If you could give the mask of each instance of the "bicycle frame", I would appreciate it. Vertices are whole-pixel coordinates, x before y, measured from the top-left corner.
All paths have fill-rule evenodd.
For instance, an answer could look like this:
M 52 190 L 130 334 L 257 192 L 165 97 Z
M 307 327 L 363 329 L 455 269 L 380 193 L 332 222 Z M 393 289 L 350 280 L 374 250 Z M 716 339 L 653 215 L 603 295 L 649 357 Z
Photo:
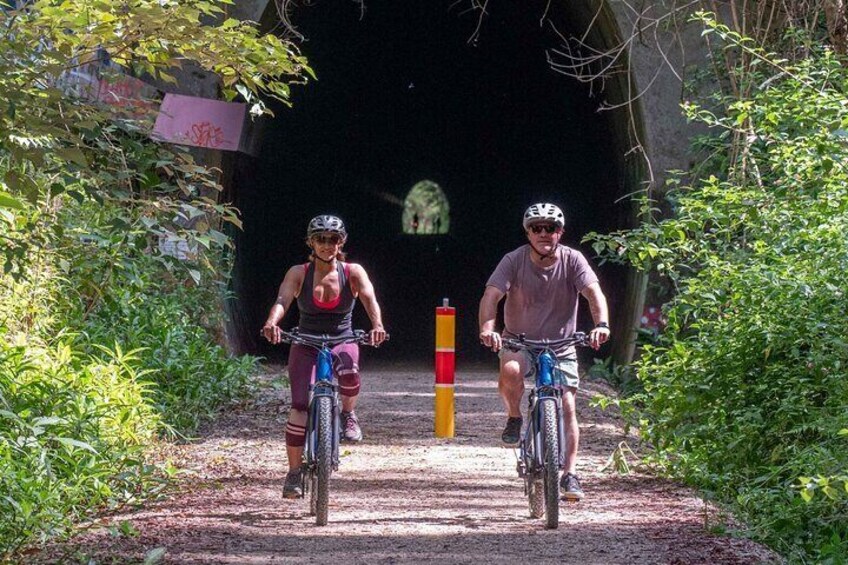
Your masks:
M 553 382 L 553 355 L 547 351 L 543 351 L 536 360 L 536 385 L 530 392 L 528 400 L 528 412 L 529 418 L 527 428 L 524 435 L 524 439 L 520 445 L 521 459 L 526 464 L 532 456 L 534 465 L 527 469 L 531 474 L 535 474 L 543 466 L 541 445 L 542 415 L 541 407 L 543 402 L 553 402 L 556 409 L 557 419 L 557 434 L 559 438 L 559 454 L 558 458 L 560 469 L 565 463 L 565 422 L 562 407 L 562 389 L 549 384 Z M 528 446 L 532 446 L 532 453 L 528 453 Z
M 536 371 L 535 384 L 528 397 L 528 426 L 519 445 L 518 473 L 520 477 L 525 478 L 525 494 L 529 493 L 530 481 L 538 477 L 543 468 L 542 431 L 543 403 L 553 402 L 556 411 L 558 444 L 558 464 L 560 468 L 564 467 L 566 454 L 566 437 L 564 415 L 562 404 L 563 389 L 557 385 L 554 371 L 557 363 L 557 358 L 552 348 L 561 345 L 585 345 L 586 335 L 578 332 L 568 339 L 548 342 L 538 342 L 526 341 L 521 335 L 518 340 L 506 339 L 503 344 L 508 349 L 529 351 L 533 357 Z
M 354 331 L 353 335 L 334 337 L 326 335 L 312 335 L 300 333 L 295 327 L 291 332 L 282 331 L 282 341 L 293 344 L 311 347 L 317 351 L 314 382 L 310 386 L 307 413 L 306 436 L 303 455 L 303 497 L 310 490 L 310 479 L 321 474 L 320 468 L 327 470 L 328 466 L 331 471 L 337 471 L 339 466 L 340 422 L 340 402 L 338 388 L 334 381 L 335 373 L 331 347 L 345 343 L 371 344 L 369 334 L 361 330 Z M 319 415 L 322 398 L 329 398 L 331 430 L 330 441 L 331 445 L 329 461 L 320 462 L 319 457 L 319 442 L 321 437 L 327 438 L 319 429 Z M 318 523 L 322 525 L 326 524 L 326 498 L 328 490 L 323 490 L 323 516 Z M 324 474 L 324 481 L 328 480 L 328 476 Z
M 304 452 L 304 465 L 307 471 L 314 470 L 316 463 L 315 453 L 317 448 L 318 432 L 316 424 L 317 420 L 317 403 L 315 399 L 321 397 L 331 397 L 333 431 L 332 429 L 333 444 L 332 469 L 337 472 L 339 464 L 340 425 L 339 416 L 339 400 L 337 386 L 334 381 L 334 373 L 332 361 L 332 353 L 325 343 L 318 351 L 315 373 L 315 382 L 310 387 L 307 421 L 307 434 Z
M 531 479 L 538 475 L 543 467 L 542 441 L 541 437 L 543 412 L 541 408 L 543 402 L 553 402 L 557 416 L 559 444 L 558 463 L 560 468 L 564 465 L 566 452 L 565 445 L 565 430 L 564 415 L 562 407 L 562 389 L 552 385 L 553 379 L 553 368 L 555 364 L 553 353 L 544 350 L 537 359 L 537 371 L 535 387 L 530 391 L 528 401 L 528 425 L 523 439 L 520 444 L 519 475 L 524 477 L 529 475 Z M 525 482 L 525 490 L 529 490 L 529 485 Z

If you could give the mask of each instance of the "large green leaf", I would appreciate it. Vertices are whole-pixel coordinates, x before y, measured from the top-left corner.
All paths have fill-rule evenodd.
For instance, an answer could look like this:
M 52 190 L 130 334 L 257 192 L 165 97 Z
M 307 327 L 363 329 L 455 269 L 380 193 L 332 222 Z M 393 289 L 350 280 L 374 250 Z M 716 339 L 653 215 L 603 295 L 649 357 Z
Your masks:
M 0 207 L 10 208 L 22 210 L 24 209 L 24 204 L 20 201 L 9 194 L 4 192 L 0 192 Z

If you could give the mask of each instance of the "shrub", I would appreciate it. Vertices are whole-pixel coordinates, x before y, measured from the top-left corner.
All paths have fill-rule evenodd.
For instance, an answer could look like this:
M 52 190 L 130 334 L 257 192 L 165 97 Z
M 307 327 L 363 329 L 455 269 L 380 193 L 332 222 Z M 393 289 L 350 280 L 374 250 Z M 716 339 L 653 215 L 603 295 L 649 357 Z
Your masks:
M 142 447 L 152 441 L 159 425 L 159 417 L 147 401 L 151 384 L 143 380 L 143 372 L 137 370 L 135 352 L 103 350 L 100 356 L 81 355 L 64 339 L 51 348 L 11 346 L 0 340 L 0 493 L 0 555 L 9 554 L 24 543 L 65 532 L 75 520 L 94 508 L 133 501 L 156 483 L 151 468 L 143 463 Z
M 612 259 L 623 257 L 641 268 L 655 268 L 676 290 L 666 309 L 669 324 L 658 345 L 647 345 L 637 367 L 643 390 L 627 400 L 632 421 L 640 423 L 643 436 L 655 447 L 654 462 L 739 511 L 754 535 L 794 559 L 848 561 L 848 498 L 837 489 L 848 465 L 848 446 L 840 431 L 848 426 L 848 305 L 848 167 L 848 72 L 824 50 L 792 66 L 756 51 L 765 67 L 778 74 L 766 83 L 763 75 L 749 80 L 769 85 L 746 99 L 729 102 L 726 115 L 716 115 L 696 105 L 687 106 L 688 115 L 713 127 L 733 158 L 726 170 L 714 166 L 709 177 L 673 186 L 667 196 L 674 212 L 671 218 L 647 221 L 637 229 L 595 237 L 595 248 Z M 714 27 L 731 44 L 735 38 L 718 27 Z

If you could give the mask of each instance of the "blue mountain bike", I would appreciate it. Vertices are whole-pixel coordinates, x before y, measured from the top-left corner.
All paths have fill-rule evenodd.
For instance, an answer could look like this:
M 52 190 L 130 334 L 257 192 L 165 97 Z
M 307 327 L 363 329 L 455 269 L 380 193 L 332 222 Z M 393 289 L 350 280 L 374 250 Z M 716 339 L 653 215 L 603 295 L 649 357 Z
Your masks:
M 308 491 L 310 498 L 310 514 L 314 515 L 318 526 L 326 525 L 328 520 L 329 492 L 329 480 L 333 471 L 338 470 L 339 456 L 340 422 L 339 418 L 340 406 L 337 386 L 334 381 L 335 373 L 331 348 L 342 343 L 353 343 L 371 345 L 369 334 L 362 330 L 355 330 L 351 336 L 333 337 L 326 335 L 301 334 L 297 328 L 293 328 L 291 332 L 281 331 L 281 338 L 283 342 L 311 347 L 318 351 L 315 373 L 315 381 L 310 387 L 305 446 L 303 458 L 303 487 L 304 497 Z
M 545 515 L 547 529 L 557 529 L 559 521 L 559 472 L 565 462 L 566 444 L 566 433 L 562 405 L 562 388 L 565 383 L 555 370 L 557 362 L 556 349 L 571 346 L 589 346 L 586 333 L 576 332 L 570 337 L 557 340 L 526 340 L 522 334 L 518 339 L 503 338 L 503 347 L 514 351 L 525 350 L 531 354 L 535 367 L 535 385 L 529 392 L 528 425 L 519 444 L 518 474 L 525 480 L 525 493 L 528 497 L 531 517 L 540 518 Z

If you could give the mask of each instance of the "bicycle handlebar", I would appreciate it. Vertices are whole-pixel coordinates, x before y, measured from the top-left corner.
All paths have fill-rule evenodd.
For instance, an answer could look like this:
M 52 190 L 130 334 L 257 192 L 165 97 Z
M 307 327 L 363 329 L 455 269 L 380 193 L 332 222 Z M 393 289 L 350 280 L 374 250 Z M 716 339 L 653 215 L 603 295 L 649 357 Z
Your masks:
M 354 330 L 352 336 L 330 336 L 326 334 L 321 335 L 305 334 L 300 333 L 298 328 L 294 328 L 289 332 L 281 330 L 281 341 L 291 344 L 304 345 L 319 349 L 326 347 L 330 347 L 344 343 L 355 343 L 365 345 L 372 345 L 370 338 L 370 333 L 364 330 Z M 386 334 L 385 341 L 389 340 L 389 334 Z
M 569 337 L 553 340 L 528 340 L 524 338 L 523 333 L 518 339 L 508 338 L 502 338 L 503 347 L 513 350 L 523 350 L 538 351 L 548 349 L 556 349 L 561 347 L 576 346 L 590 346 L 587 334 L 583 332 L 576 332 Z

